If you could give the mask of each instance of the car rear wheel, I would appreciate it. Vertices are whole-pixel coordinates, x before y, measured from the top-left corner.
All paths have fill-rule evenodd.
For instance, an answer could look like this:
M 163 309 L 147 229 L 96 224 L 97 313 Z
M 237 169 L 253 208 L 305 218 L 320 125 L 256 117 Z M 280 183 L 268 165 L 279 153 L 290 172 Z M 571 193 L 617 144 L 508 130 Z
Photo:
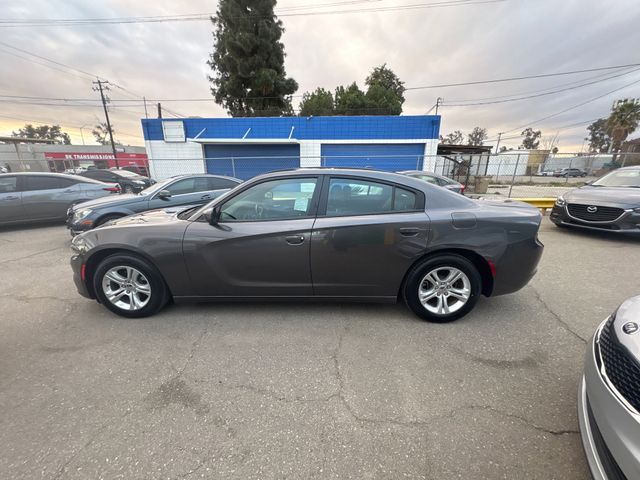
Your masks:
M 103 305 L 116 314 L 130 318 L 137 318 L 149 316 L 158 312 L 168 301 L 169 293 L 162 277 L 155 267 L 148 262 L 138 257 L 127 254 L 118 254 L 107 257 L 99 264 L 93 278 L 93 286 L 97 298 Z
M 410 271 L 406 279 L 403 293 L 405 301 L 409 307 L 416 315 L 425 320 L 438 323 L 446 323 L 462 317 L 473 309 L 480 295 L 482 286 L 481 276 L 473 263 L 464 257 L 458 255 L 446 254 L 432 257 L 417 265 Z

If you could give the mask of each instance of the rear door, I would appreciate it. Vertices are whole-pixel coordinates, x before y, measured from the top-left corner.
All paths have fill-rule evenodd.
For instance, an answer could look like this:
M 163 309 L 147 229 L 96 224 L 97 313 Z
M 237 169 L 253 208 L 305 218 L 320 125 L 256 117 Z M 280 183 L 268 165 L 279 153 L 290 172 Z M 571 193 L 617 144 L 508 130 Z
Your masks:
M 217 225 L 213 226 L 206 222 L 192 222 L 186 231 L 183 243 L 185 259 L 191 279 L 199 295 L 213 297 L 292 297 L 313 295 L 309 259 L 309 244 L 320 187 L 318 176 L 273 179 L 254 184 L 227 199 L 220 207 L 220 219 Z
M 26 175 L 24 181 L 23 186 L 22 201 L 24 210 L 27 217 L 31 219 L 61 219 L 66 218 L 67 208 L 82 195 L 80 187 L 70 180 L 52 175 Z
M 24 213 L 22 205 L 19 181 L 17 176 L 0 176 L 0 224 L 24 220 Z
M 313 281 L 314 295 L 336 297 L 395 297 L 405 274 L 418 255 L 426 250 L 430 220 L 425 211 L 425 198 L 422 192 L 407 187 L 361 177 L 332 176 L 325 183 L 312 236 L 310 258 Z

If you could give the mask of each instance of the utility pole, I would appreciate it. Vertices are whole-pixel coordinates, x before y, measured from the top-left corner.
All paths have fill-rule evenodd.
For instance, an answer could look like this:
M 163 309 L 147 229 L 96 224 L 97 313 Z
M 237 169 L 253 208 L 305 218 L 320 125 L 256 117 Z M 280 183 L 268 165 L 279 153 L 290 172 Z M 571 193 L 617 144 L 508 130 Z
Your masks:
M 161 104 L 159 101 L 157 104 L 157 117 L 158 119 L 162 119 L 162 111 Z
M 146 99 L 147 98 L 143 96 L 144 107 L 145 113 L 145 118 L 148 119 L 147 104 Z
M 497 140 L 495 154 L 499 153 L 499 147 L 501 139 L 501 136 L 503 132 L 499 132 L 498 135 Z
M 98 79 L 92 83 L 99 86 L 92 89 L 95 91 L 100 91 L 101 99 L 105 116 L 111 146 L 114 157 L 116 168 L 119 168 L 119 164 L 115 147 L 111 125 L 106 104 L 107 100 L 105 99 L 104 90 L 109 90 L 108 86 L 108 82 Z
M 442 97 L 438 97 L 436 102 L 435 109 L 435 115 L 438 115 L 438 111 L 439 107 L 442 103 L 444 99 Z

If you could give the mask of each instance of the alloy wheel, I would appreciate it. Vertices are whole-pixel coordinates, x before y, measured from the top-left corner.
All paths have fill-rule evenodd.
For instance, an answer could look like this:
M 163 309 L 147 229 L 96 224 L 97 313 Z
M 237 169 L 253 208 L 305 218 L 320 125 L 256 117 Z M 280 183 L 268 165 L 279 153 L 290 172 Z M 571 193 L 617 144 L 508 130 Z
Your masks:
M 118 308 L 123 310 L 134 311 L 142 309 L 148 304 L 151 297 L 151 286 L 146 276 L 137 269 L 130 266 L 115 266 L 107 271 L 104 276 L 102 282 L 102 286 L 103 292 L 108 301 Z
M 471 284 L 467 275 L 461 270 L 456 267 L 444 267 L 436 268 L 427 273 L 423 278 L 420 283 L 418 294 L 419 299 L 424 308 L 431 313 L 437 315 L 448 315 L 456 312 L 462 308 L 467 302 L 471 295 Z

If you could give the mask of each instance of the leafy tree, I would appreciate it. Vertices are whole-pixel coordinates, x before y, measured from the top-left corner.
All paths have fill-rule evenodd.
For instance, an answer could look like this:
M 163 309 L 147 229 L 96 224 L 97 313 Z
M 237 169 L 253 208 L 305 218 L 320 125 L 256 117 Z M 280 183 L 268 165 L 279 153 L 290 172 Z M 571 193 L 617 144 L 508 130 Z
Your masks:
M 488 139 L 487 129 L 479 127 L 475 127 L 469 135 L 468 133 L 468 145 L 479 146 L 483 145 L 484 140 Z
M 71 142 L 69 134 L 62 131 L 60 125 L 43 125 L 35 127 L 31 124 L 25 124 L 25 126 L 16 132 L 12 132 L 12 137 L 22 137 L 46 140 L 52 140 L 57 144 L 64 144 L 69 145 Z
M 300 106 L 300 116 L 323 115 L 334 115 L 334 99 L 331 92 L 319 87 L 312 93 L 307 92 L 303 94 L 303 97 Z
M 96 142 L 101 145 L 110 145 L 110 141 L 108 127 L 105 122 L 100 122 L 102 123 L 97 124 L 92 131 Z M 111 129 L 114 140 L 114 145 L 122 145 L 115 137 L 115 130 L 111 124 Z
M 589 141 L 589 151 L 593 153 L 603 153 L 607 152 L 611 143 L 611 137 L 610 137 L 606 127 L 607 123 L 607 119 L 601 118 L 588 125 L 587 129 L 589 133 L 585 140 Z
M 540 130 L 534 131 L 530 126 L 524 130 L 520 135 L 524 137 L 520 148 L 534 150 L 538 148 L 540 140 L 542 134 Z
M 402 106 L 405 100 L 404 95 L 405 89 L 404 84 L 394 72 L 384 64 L 378 67 L 375 67 L 371 73 L 366 79 L 365 83 L 368 88 L 366 94 L 367 106 L 370 114 L 377 115 L 400 115 L 402 112 Z
M 464 134 L 459 130 L 455 130 L 455 131 L 443 137 L 441 137 L 441 141 L 445 144 L 454 145 L 458 145 L 463 144 L 464 140 Z
M 630 134 L 637 129 L 640 124 L 640 101 L 636 100 L 631 100 L 625 99 L 617 102 L 612 109 L 611 113 L 606 122 L 606 128 L 607 132 L 611 138 L 612 146 L 612 150 L 619 151 L 623 143 Z
M 231 116 L 274 116 L 287 115 L 293 113 L 289 96 L 298 89 L 298 84 L 293 78 L 287 77 L 284 65 L 284 45 L 280 40 L 284 30 L 281 22 L 274 14 L 275 0 L 220 0 L 216 14 L 212 19 L 214 27 L 214 49 L 207 63 L 213 72 L 209 79 L 211 86 L 211 92 L 216 102 L 226 108 Z
M 363 91 L 362 92 L 355 82 L 347 87 L 340 86 L 336 88 L 335 95 L 335 113 L 338 115 L 361 115 L 366 112 L 367 100 Z

